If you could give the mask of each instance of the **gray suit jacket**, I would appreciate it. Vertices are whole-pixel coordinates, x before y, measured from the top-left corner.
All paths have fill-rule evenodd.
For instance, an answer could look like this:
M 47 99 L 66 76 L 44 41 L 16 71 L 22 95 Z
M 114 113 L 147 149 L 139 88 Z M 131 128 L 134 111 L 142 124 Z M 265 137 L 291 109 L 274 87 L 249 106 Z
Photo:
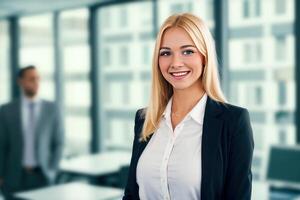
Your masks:
M 21 177 L 23 149 L 23 139 L 21 113 L 21 100 L 17 100 L 0 107 L 0 178 L 4 178 L 4 184 L 9 187 L 14 188 L 18 187 Z M 35 140 L 36 152 L 36 156 L 38 164 L 41 168 L 44 174 L 48 179 L 50 183 L 54 181 L 55 175 L 58 167 L 62 152 L 64 134 L 61 116 L 59 110 L 54 103 L 48 101 L 42 100 L 41 107 L 40 116 L 37 123 Z

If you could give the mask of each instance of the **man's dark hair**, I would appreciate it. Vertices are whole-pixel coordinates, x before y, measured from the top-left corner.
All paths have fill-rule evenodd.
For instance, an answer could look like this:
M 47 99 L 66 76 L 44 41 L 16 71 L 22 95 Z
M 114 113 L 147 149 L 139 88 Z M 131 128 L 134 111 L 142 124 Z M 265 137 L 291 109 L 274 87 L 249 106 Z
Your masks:
M 33 65 L 28 65 L 30 66 L 27 66 L 23 68 L 20 69 L 18 73 L 18 78 L 23 78 L 25 73 L 26 73 L 26 71 L 34 69 L 35 69 L 37 68 Z

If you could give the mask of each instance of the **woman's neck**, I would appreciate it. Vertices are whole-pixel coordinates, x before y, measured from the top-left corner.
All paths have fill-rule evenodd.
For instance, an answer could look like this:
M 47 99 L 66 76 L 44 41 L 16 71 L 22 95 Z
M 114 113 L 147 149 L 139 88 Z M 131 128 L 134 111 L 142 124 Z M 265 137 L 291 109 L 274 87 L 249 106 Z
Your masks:
M 180 115 L 184 115 L 191 111 L 192 109 L 203 96 L 205 93 L 205 91 L 202 86 L 200 88 L 200 86 L 195 88 L 191 88 L 180 90 L 178 90 L 174 89 L 173 97 L 172 102 L 172 113 L 175 114 Z

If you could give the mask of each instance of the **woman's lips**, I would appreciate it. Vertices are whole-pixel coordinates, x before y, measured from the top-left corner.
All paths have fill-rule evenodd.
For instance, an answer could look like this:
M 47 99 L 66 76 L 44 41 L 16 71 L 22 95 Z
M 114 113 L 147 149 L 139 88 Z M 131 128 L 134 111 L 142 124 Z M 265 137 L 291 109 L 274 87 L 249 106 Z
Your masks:
M 180 72 L 170 72 L 170 73 L 174 79 L 179 80 L 180 80 L 186 77 L 190 72 L 191 71 L 182 71 Z

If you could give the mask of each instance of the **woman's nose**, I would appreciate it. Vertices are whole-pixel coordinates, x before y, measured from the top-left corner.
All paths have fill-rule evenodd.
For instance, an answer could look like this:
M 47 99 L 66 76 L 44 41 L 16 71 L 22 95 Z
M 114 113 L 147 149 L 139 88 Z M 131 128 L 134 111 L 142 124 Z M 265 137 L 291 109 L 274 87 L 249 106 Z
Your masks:
M 180 55 L 178 53 L 174 53 L 172 58 L 171 67 L 176 68 L 184 66 L 183 65 L 182 59 Z

